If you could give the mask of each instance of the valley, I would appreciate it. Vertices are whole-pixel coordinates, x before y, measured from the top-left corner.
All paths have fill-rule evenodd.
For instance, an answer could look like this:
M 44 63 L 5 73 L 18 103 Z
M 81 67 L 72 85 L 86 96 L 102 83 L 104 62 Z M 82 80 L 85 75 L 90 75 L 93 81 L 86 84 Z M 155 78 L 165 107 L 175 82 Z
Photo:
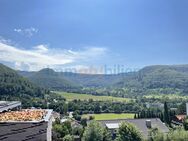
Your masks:
M 59 114 L 62 121 L 67 120 L 72 124 L 76 122 L 80 126 L 87 126 L 87 122 L 98 121 L 110 121 L 117 122 L 123 120 L 138 121 L 139 125 L 145 119 L 156 119 L 165 123 L 167 129 L 176 129 L 175 123 L 182 125 L 181 121 L 176 122 L 176 116 L 182 115 L 186 115 L 186 105 L 188 98 L 188 91 L 187 87 L 188 83 L 188 65 L 160 66 L 149 66 L 142 69 L 137 72 L 113 75 L 99 75 L 79 74 L 60 72 L 56 72 L 49 68 L 41 70 L 37 72 L 28 72 L 16 71 L 0 63 L 0 97 L 2 101 L 11 100 L 16 100 L 23 103 L 23 108 L 52 109 Z M 60 131 L 67 122 L 63 123 L 56 122 L 53 127 L 53 130 L 59 133 Z

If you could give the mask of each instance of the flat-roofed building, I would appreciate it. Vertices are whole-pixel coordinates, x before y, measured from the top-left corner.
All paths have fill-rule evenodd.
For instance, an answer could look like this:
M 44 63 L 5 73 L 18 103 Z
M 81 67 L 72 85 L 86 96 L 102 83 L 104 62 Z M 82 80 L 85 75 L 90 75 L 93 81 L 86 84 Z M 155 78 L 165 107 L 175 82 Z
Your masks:
M 0 140 L 3 141 L 50 141 L 52 140 L 52 136 L 51 132 L 52 128 L 52 114 L 53 110 L 47 109 L 48 110 L 40 109 L 26 109 L 24 110 L 16 111 L 12 111 L 1 113 L 0 114 Z

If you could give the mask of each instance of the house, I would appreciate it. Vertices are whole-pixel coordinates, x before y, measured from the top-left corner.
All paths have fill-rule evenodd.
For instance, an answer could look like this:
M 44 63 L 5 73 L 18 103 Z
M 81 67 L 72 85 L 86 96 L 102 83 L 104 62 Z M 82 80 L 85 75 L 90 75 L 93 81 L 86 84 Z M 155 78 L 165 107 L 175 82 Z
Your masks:
M 97 122 L 99 122 L 104 126 L 110 130 L 111 130 L 111 131 L 114 137 L 115 135 L 116 137 L 116 129 L 118 129 L 120 124 L 123 122 L 127 122 L 131 123 L 136 126 L 141 133 L 145 139 L 149 137 L 149 132 L 152 128 L 156 128 L 160 130 L 160 132 L 165 133 L 169 132 L 169 130 L 165 124 L 163 123 L 162 122 L 159 118 L 152 118 L 150 119 L 128 119 L 112 120 L 102 120 Z
M 175 115 L 174 120 L 178 122 L 183 123 L 183 122 L 186 117 L 186 115 Z
M 175 115 L 172 120 L 171 122 L 175 125 L 182 126 L 183 126 L 183 122 L 186 117 L 186 115 Z
M 187 118 L 188 114 L 188 103 L 186 103 L 186 114 L 176 115 L 173 117 L 172 122 L 174 125 L 183 126 L 183 123 L 186 118 Z
M 52 119 L 52 114 L 53 110 L 49 109 L 22 109 L 11 111 L 11 108 L 15 109 L 17 105 L 10 107 L 10 103 L 13 103 L 11 102 L 4 102 L 6 103 L 8 107 L 4 105 L 3 110 L 4 111 L 0 113 L 0 140 L 3 141 L 51 141 Z M 8 111 L 4 109 L 9 109 Z M 19 103 L 18 106 L 20 106 Z

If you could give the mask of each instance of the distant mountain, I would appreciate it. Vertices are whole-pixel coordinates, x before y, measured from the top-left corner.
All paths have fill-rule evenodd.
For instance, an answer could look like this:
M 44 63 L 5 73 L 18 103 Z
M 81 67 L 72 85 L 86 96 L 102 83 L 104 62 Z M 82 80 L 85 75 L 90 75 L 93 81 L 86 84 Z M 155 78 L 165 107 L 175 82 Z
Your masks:
M 32 82 L 44 87 L 50 88 L 53 90 L 73 89 L 83 87 L 106 87 L 116 83 L 123 77 L 121 74 L 117 75 L 111 75 L 93 74 L 83 74 L 67 72 L 55 72 L 54 70 L 46 68 L 47 69 L 43 69 L 37 72 L 33 72 L 19 71 L 18 73 L 23 76 L 26 77 L 32 81 Z
M 119 74 L 115 75 L 91 74 L 82 74 L 66 72 L 55 72 L 54 70 L 50 69 L 44 69 L 38 72 L 19 72 L 19 74 L 28 78 L 33 82 L 37 84 L 46 88 L 50 88 L 54 90 L 59 90 L 74 89 L 80 87 L 80 86 L 85 87 L 90 87 L 101 88 L 105 87 L 116 88 L 126 88 L 131 89 L 131 88 L 139 90 L 145 91 L 149 89 L 158 89 L 163 88 L 161 89 L 169 88 L 176 89 L 176 88 L 186 92 L 188 87 L 188 65 L 157 65 L 155 66 L 149 66 L 142 69 L 137 72 L 132 72 Z
M 126 87 L 130 88 L 131 87 L 141 89 L 148 89 L 167 88 L 174 88 L 181 89 L 185 91 L 187 90 L 188 86 L 188 65 L 157 65 L 155 66 L 149 66 L 142 69 L 136 73 L 134 73 L 131 75 L 122 79 L 122 80 L 115 84 L 114 86 L 119 87 Z
M 47 68 L 45 69 L 43 69 L 37 72 L 20 72 L 18 73 L 25 77 L 26 77 L 31 81 L 36 84 L 42 87 L 47 88 L 51 90 L 70 90 L 77 89 L 81 86 L 80 85 L 65 79 L 60 73 L 54 71 L 54 70 Z
M 0 64 L 0 98 L 6 97 L 6 98 L 27 96 L 36 97 L 43 97 L 46 91 L 46 90 L 43 89 L 30 82 L 29 80 L 21 76 L 14 70 L 2 64 Z
M 122 78 L 125 76 L 121 74 L 115 75 L 116 74 L 112 75 L 96 74 L 87 74 L 71 73 L 62 73 L 63 77 L 70 81 L 77 83 L 84 87 L 107 87 L 112 85 L 116 83 Z
M 169 66 L 165 65 L 158 65 L 156 66 L 149 66 L 142 69 L 136 73 L 128 77 L 126 77 L 114 85 L 113 87 L 118 88 L 127 88 L 132 91 L 134 91 L 132 95 L 145 95 L 150 94 L 154 95 L 163 94 L 179 94 L 188 95 L 188 65 L 173 65 Z

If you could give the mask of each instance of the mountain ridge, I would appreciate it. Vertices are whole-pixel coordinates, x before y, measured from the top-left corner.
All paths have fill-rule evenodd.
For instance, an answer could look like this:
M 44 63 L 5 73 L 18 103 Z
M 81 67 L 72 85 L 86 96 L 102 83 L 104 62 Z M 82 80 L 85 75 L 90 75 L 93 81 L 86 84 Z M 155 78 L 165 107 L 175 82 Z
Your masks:
M 67 81 L 70 85 L 74 84 L 78 87 L 100 87 L 98 88 L 105 87 L 124 88 L 145 89 L 167 88 L 176 88 L 184 90 L 186 89 L 188 82 L 188 67 L 187 63 L 182 65 L 157 65 L 147 66 L 143 68 L 136 72 L 123 73 L 119 74 L 104 75 L 102 74 L 83 74 L 67 72 L 55 72 L 54 70 L 50 69 L 43 69 L 38 72 L 40 72 L 49 71 L 51 76 L 52 75 L 53 75 L 55 79 L 59 80 L 60 78 Z M 28 73 L 27 76 L 31 81 L 33 79 L 31 74 Z M 46 82 L 47 81 L 49 76 L 45 74 L 46 78 Z M 24 76 L 24 72 L 18 72 L 21 74 Z M 37 72 L 31 72 L 32 74 L 36 74 Z

